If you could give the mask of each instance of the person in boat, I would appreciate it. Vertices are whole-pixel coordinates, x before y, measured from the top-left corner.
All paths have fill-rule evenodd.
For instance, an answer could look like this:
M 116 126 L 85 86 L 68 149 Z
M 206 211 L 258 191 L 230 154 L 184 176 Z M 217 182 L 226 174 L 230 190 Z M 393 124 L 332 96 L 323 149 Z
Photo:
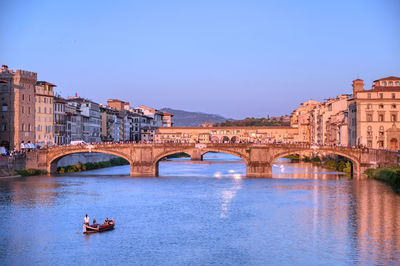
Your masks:
M 86 216 L 84 218 L 84 223 L 85 225 L 89 225 L 90 221 L 90 219 L 87 213 Z
M 96 228 L 97 227 L 99 226 L 97 223 L 96 219 L 93 219 L 93 223 L 92 227 Z
M 104 222 L 104 225 L 108 225 L 110 221 L 109 221 L 107 217 Z

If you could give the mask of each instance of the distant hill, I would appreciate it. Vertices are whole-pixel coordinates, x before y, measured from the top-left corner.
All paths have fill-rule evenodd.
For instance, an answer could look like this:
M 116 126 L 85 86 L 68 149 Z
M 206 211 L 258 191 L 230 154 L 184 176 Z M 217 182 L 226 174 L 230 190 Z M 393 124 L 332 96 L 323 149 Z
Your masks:
M 197 127 L 201 126 L 201 124 L 205 122 L 209 122 L 213 124 L 216 123 L 221 123 L 226 121 L 227 120 L 231 120 L 233 119 L 228 119 L 221 116 L 220 115 L 203 113 L 199 112 L 192 112 L 181 110 L 177 110 L 169 108 L 162 108 L 161 111 L 164 111 L 172 114 L 175 116 L 172 118 L 175 127 Z
M 262 126 L 290 126 L 290 117 L 287 115 L 284 116 L 267 118 L 261 117 L 263 118 L 247 118 L 240 120 L 229 121 L 225 121 L 220 123 L 215 123 L 214 126 L 221 127 L 241 127 Z

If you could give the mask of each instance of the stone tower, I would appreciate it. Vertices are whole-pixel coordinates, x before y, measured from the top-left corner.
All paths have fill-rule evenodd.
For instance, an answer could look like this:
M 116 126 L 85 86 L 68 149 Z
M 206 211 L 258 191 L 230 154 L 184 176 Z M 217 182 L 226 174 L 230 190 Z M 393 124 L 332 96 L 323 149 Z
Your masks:
M 359 79 L 355 79 L 357 80 L 353 80 L 353 85 L 352 83 L 353 89 L 353 98 L 357 98 L 357 92 L 364 91 L 364 85 L 363 80 Z

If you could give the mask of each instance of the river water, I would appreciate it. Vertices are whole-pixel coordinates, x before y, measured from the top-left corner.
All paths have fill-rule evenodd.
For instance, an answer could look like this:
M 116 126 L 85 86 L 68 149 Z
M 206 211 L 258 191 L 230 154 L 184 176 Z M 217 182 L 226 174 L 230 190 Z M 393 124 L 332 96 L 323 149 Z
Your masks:
M 160 162 L 160 178 L 129 178 L 129 165 L 54 177 L 35 177 L 0 179 L 0 216 L 4 218 L 0 231 L 0 265 L 60 265 L 69 264 L 92 265 L 274 265 L 340 265 L 365 264 L 395 265 L 400 263 L 400 220 L 399 216 L 400 198 L 386 185 L 373 180 L 354 181 L 344 176 L 305 163 L 293 164 L 286 161 L 278 161 L 273 165 L 273 179 L 244 179 L 245 165 L 240 159 L 229 155 L 212 153 L 205 155 L 205 162 L 195 162 L 185 159 L 177 159 Z M 81 225 L 85 213 L 99 221 L 107 217 L 116 219 L 116 230 L 83 236 Z

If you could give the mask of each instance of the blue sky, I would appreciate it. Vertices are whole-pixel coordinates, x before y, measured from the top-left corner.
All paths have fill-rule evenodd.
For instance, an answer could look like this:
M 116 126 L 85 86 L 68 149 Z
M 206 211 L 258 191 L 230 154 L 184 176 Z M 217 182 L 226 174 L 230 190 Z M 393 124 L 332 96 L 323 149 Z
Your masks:
M 164 107 L 221 114 L 231 118 L 255 117 L 288 114 L 302 102 L 311 98 L 321 100 L 343 93 L 351 93 L 351 81 L 361 77 L 369 88 L 373 80 L 390 75 L 400 76 L 400 0 L 330 1 L 158 1 L 21 1 L 0 1 L 0 64 L 7 64 L 10 68 L 30 70 L 38 73 L 38 78 L 57 84 L 57 89 L 63 97 L 71 96 L 76 92 L 81 96 L 103 103 L 109 98 L 118 98 L 131 102 L 133 106 L 142 104 L 160 108 Z

